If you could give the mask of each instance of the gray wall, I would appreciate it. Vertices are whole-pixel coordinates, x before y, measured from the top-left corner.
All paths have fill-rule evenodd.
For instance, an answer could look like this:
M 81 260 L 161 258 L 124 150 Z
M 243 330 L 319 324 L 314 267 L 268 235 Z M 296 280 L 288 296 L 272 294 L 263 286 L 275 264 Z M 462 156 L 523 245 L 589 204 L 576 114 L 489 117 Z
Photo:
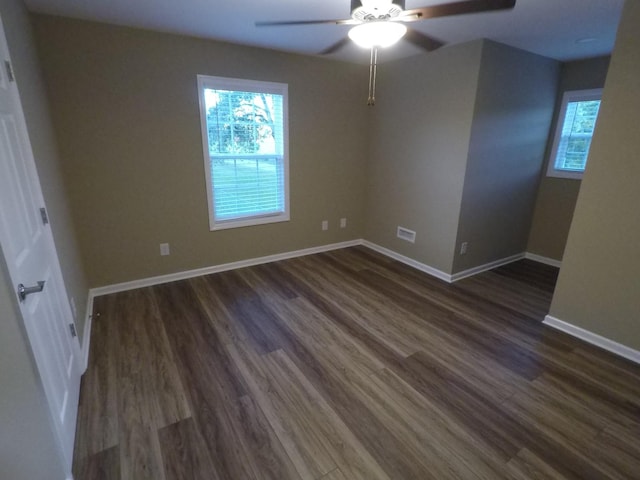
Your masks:
M 367 175 L 366 239 L 447 273 L 451 273 L 473 114 L 483 41 L 447 47 L 430 53 L 382 64 L 379 68 L 378 95 L 377 103 L 370 113 L 371 126 L 369 160 Z M 412 244 L 396 238 L 397 225 L 417 231 L 416 243 Z
M 553 112 L 560 64 L 553 60 L 490 41 L 484 41 L 463 193 L 453 268 L 454 273 L 521 253 L 526 249 L 540 173 L 544 159 L 544 150 Z M 461 242 L 468 242 L 467 254 L 460 255 Z
M 640 91 L 637 86 L 640 75 L 640 36 L 637 29 L 640 24 L 640 2 L 628 1 L 625 5 L 605 86 L 599 119 L 593 139 L 589 161 L 583 179 L 551 308 L 550 315 L 636 349 L 640 351 L 640 256 L 638 252 L 638 241 L 640 237 L 640 194 L 639 181 L 640 175 L 638 119 L 640 108 Z
M 94 287 L 203 267 L 362 237 L 367 139 L 367 67 L 339 62 L 180 36 L 47 16 L 34 16 L 34 23 L 62 159 L 63 170 L 89 283 Z M 196 75 L 203 74 L 289 83 L 291 221 L 281 223 L 209 232 Z M 171 244 L 171 256 L 160 257 L 159 243 Z M 341 217 L 348 218 L 347 229 L 337 228 Z M 321 231 L 321 221 L 329 220 L 329 231 Z
M 562 260 L 567 238 L 580 188 L 581 180 L 550 177 L 546 176 L 547 163 L 545 163 L 536 202 L 535 210 L 526 251 L 556 260 Z M 554 118 L 549 134 L 545 158 L 548 163 L 563 93 L 569 90 L 574 90 L 602 88 L 605 84 L 610 58 L 606 56 L 583 60 L 563 63 L 562 65 Z

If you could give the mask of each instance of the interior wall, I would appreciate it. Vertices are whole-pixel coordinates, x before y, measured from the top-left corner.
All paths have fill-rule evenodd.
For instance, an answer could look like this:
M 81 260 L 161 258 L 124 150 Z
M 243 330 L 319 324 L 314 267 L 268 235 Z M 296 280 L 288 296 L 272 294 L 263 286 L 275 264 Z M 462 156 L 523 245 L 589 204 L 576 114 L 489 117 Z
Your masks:
M 66 188 L 61 174 L 60 161 L 46 93 L 29 15 L 21 1 L 11 0 L 0 0 L 0 9 L 14 69 L 31 144 L 54 239 L 69 299 L 73 299 L 77 310 L 75 322 L 81 340 L 84 327 L 88 287 L 76 238 L 75 230 L 68 203 Z
M 447 273 L 451 273 L 473 114 L 482 47 L 482 40 L 443 48 L 430 53 L 382 64 L 378 69 L 378 97 L 370 119 L 371 128 L 368 171 L 367 176 L 366 239 Z M 398 225 L 417 232 L 415 243 L 409 243 L 396 237 Z
M 605 85 L 599 118 L 593 138 L 590 156 L 583 179 L 551 308 L 550 315 L 640 351 L 640 256 L 637 251 L 640 234 L 640 215 L 638 215 L 640 166 L 638 155 L 640 148 L 637 114 L 640 109 L 640 91 L 637 86 L 640 75 L 640 39 L 637 28 L 640 23 L 640 2 L 628 1 L 625 5 Z
M 551 150 L 563 94 L 565 91 L 600 88 L 604 86 L 609 65 L 610 56 L 589 59 L 563 63 L 562 65 L 553 122 L 550 129 L 545 156 L 545 166 L 543 171 L 537 196 L 535 210 L 528 241 L 527 251 L 545 257 L 561 261 L 565 247 L 580 187 L 581 180 L 560 178 L 546 176 L 546 170 Z
M 96 287 L 363 237 L 364 177 L 366 154 L 366 104 L 367 68 L 345 63 L 168 34 L 48 16 L 35 15 L 34 24 L 62 156 L 64 176 L 69 186 L 70 201 L 90 285 Z M 290 186 L 291 222 L 209 232 L 196 74 L 203 74 L 289 83 Z M 159 256 L 159 243 L 170 243 L 171 256 Z M 321 221 L 329 220 L 329 231 L 321 231 Z M 347 228 L 339 229 L 338 221 L 347 217 Z
M 452 272 L 458 272 L 522 253 L 526 248 L 547 137 L 553 113 L 560 64 L 556 61 L 491 41 L 484 41 L 481 62 L 457 235 L 456 249 Z M 467 242 L 467 253 L 460 254 L 461 242 Z

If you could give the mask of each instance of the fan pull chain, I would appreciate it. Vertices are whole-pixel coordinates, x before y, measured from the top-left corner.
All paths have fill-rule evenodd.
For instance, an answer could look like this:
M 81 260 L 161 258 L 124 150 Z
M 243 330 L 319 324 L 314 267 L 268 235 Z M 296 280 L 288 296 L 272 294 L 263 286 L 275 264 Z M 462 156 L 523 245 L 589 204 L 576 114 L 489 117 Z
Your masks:
M 375 46 L 371 48 L 370 70 L 369 73 L 369 94 L 367 104 L 369 106 L 374 106 L 375 104 L 376 74 L 377 76 L 377 58 L 378 48 Z

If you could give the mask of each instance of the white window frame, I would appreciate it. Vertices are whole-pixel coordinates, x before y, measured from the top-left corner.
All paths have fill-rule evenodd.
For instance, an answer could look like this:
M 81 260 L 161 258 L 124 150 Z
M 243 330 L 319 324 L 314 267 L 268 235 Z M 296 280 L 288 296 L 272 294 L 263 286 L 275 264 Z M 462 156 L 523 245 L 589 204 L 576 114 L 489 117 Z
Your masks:
M 197 75 L 202 140 L 210 231 L 289 221 L 290 217 L 289 192 L 289 162 L 288 109 L 288 84 L 280 83 L 222 77 L 203 75 Z M 215 220 L 215 209 L 208 135 L 204 89 L 211 89 L 263 93 L 282 95 L 283 99 L 283 154 L 284 208 L 282 212 L 244 216 L 232 219 Z
M 596 89 L 580 90 L 565 91 L 562 98 L 561 108 L 556 119 L 557 121 L 551 152 L 548 161 L 547 176 L 552 177 L 574 179 L 582 179 L 584 171 L 572 171 L 555 168 L 556 159 L 561 140 L 564 121 L 568 104 L 572 102 L 579 102 L 586 101 L 601 100 L 603 88 Z

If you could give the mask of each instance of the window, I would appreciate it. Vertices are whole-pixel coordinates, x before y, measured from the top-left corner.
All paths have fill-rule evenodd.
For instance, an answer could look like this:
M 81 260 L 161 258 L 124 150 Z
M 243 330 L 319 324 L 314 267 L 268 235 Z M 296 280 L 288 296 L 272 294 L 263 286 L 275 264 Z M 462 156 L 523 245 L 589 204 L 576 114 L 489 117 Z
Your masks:
M 198 75 L 198 84 L 210 226 L 210 230 L 215 230 L 284 221 L 289 220 L 288 177 L 288 86 L 284 84 Z
M 602 89 L 593 90 L 567 91 L 563 97 L 547 172 L 548 176 L 580 179 L 585 169 L 592 138 L 596 123 L 601 101 Z

